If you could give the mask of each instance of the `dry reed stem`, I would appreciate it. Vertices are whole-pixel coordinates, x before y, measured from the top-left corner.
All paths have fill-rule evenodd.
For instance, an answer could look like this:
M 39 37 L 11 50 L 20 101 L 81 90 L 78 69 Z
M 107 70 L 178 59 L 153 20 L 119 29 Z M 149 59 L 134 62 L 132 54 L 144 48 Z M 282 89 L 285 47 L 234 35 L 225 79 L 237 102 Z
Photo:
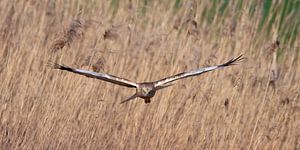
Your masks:
M 53 52 L 57 52 L 59 50 L 63 49 L 66 45 L 68 46 L 72 45 L 70 44 L 76 39 L 74 38 L 82 37 L 84 33 L 83 30 L 83 26 L 84 26 L 82 21 L 78 19 L 73 19 L 68 28 L 63 34 L 62 36 L 54 41 L 50 49 Z

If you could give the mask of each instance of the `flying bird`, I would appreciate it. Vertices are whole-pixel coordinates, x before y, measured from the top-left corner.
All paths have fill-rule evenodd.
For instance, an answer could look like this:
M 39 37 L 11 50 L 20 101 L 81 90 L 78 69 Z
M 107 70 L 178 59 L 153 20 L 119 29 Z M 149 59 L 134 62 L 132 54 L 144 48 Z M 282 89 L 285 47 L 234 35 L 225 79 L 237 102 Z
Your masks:
M 195 70 L 183 72 L 169 77 L 152 82 L 148 82 L 136 83 L 129 80 L 112 75 L 103 73 L 94 72 L 86 70 L 78 69 L 70 67 L 65 65 L 52 62 L 47 63 L 52 69 L 56 69 L 63 70 L 67 71 L 86 76 L 91 78 L 95 78 L 101 80 L 102 80 L 130 88 L 135 88 L 137 92 L 120 103 L 124 103 L 134 99 L 138 97 L 142 98 L 146 104 L 151 103 L 150 99 L 154 96 L 157 91 L 173 85 L 172 82 L 177 81 L 175 80 L 183 79 L 188 77 L 197 76 L 204 73 L 218 69 L 233 65 L 235 65 L 240 61 L 244 59 L 243 55 L 241 55 L 237 57 L 230 60 L 223 64 L 219 65 L 201 68 L 199 68 Z

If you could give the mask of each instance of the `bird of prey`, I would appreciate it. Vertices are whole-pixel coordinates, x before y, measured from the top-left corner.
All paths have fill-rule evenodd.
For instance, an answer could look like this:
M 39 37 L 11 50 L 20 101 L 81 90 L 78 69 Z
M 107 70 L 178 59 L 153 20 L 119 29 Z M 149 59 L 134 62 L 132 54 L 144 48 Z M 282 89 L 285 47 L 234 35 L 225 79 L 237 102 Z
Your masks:
M 245 58 L 241 55 L 228 61 L 226 63 L 214 66 L 199 68 L 195 70 L 183 72 L 169 77 L 152 82 L 148 82 L 136 83 L 123 78 L 117 77 L 113 75 L 102 73 L 93 72 L 91 71 L 78 69 L 74 68 L 61 64 L 50 62 L 48 64 L 52 69 L 56 69 L 63 70 L 67 71 L 86 76 L 91 78 L 95 78 L 101 80 L 102 80 L 123 86 L 136 89 L 136 93 L 128 98 L 122 101 L 121 103 L 127 102 L 134 99 L 138 97 L 142 98 L 146 104 L 151 103 L 150 99 L 155 95 L 156 91 L 171 86 L 173 81 L 189 77 L 195 76 L 211 71 L 229 66 L 234 65 Z

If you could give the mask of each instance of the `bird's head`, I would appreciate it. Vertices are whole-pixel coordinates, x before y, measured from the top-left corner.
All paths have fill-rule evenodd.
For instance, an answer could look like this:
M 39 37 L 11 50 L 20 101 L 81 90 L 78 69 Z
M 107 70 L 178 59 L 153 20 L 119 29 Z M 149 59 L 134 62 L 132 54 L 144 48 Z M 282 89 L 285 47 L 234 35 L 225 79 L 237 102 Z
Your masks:
M 146 95 L 152 91 L 153 89 L 154 88 L 150 87 L 144 86 L 146 87 L 142 87 L 141 89 L 144 95 L 145 94 Z
M 140 88 L 141 94 L 146 96 L 153 95 L 155 94 L 155 90 L 156 91 L 154 86 L 153 83 L 142 83 L 140 86 Z

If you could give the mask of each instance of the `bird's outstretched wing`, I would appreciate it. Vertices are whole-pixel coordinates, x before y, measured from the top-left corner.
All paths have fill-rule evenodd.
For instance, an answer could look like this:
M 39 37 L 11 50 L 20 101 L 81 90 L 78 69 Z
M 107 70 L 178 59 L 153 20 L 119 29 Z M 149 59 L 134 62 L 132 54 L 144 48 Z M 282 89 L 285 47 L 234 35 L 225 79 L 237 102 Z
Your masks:
M 208 72 L 213 70 L 222 68 L 233 65 L 236 65 L 237 62 L 242 60 L 244 59 L 243 55 L 241 55 L 237 57 L 232 59 L 225 63 L 220 65 L 208 67 L 202 68 L 196 69 L 198 70 L 189 71 L 177 74 L 160 80 L 154 82 L 155 87 L 159 87 L 174 81 L 177 80 L 185 78 L 199 75 L 203 73 Z
M 129 101 L 134 99 L 138 97 L 136 93 L 135 94 L 122 101 L 121 104 L 122 104 Z
M 94 78 L 102 80 L 116 84 L 123 86 L 129 87 L 132 88 L 136 88 L 137 86 L 137 84 L 133 82 L 126 79 L 120 78 L 112 75 L 101 73 L 93 72 L 91 71 L 78 69 L 70 67 L 65 65 L 52 62 L 49 61 L 47 65 L 53 69 L 58 69 L 67 71 L 82 75 L 92 78 Z

